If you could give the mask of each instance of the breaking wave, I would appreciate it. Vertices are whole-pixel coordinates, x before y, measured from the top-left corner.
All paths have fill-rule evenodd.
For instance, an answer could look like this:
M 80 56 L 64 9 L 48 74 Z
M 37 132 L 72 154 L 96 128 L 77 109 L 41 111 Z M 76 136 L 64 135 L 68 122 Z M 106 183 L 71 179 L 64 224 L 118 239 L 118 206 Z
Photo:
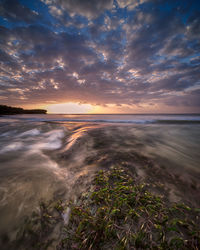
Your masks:
M 11 120 L 17 121 L 34 122 L 57 122 L 61 123 L 70 122 L 98 123 L 125 124 L 200 124 L 200 115 L 113 115 L 115 114 L 109 115 L 55 115 L 50 114 L 46 115 L 39 115 L 32 117 L 34 116 L 27 115 L 7 116 L 6 119 L 4 117 L 5 122 L 9 122 Z

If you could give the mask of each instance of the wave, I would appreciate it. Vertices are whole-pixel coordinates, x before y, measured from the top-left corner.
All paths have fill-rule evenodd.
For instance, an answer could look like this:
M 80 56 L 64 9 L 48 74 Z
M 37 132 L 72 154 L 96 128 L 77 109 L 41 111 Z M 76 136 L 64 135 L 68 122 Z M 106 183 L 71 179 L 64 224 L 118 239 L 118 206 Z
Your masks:
M 159 120 L 155 121 L 155 123 L 164 124 L 200 124 L 200 120 Z
M 86 122 L 93 123 L 107 123 L 126 124 L 200 124 L 200 120 L 184 119 L 186 120 L 175 120 L 177 119 L 171 120 L 167 120 L 169 119 L 163 120 L 165 119 L 157 120 L 116 120 L 98 119 L 50 119 L 32 118 L 24 118 L 19 120 L 24 120 L 32 122 L 55 122 L 62 123 L 69 122 L 82 123 Z

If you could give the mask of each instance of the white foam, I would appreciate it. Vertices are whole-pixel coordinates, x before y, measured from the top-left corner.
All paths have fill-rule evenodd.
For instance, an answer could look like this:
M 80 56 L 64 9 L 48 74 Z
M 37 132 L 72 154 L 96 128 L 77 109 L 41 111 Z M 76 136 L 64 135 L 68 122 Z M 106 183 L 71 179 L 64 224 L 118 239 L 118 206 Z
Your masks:
M 55 130 L 48 132 L 44 134 L 43 135 L 40 139 L 40 141 L 35 143 L 29 146 L 31 147 L 28 147 L 35 151 L 42 150 L 51 150 L 60 148 L 62 145 L 62 141 L 60 140 L 64 137 L 64 133 L 63 130 Z
M 63 130 L 57 129 L 58 130 L 53 130 L 48 132 L 43 135 L 47 136 L 50 140 L 58 139 L 56 138 L 61 138 L 65 135 L 64 134 Z
M 40 134 L 40 131 L 37 129 L 31 129 L 33 130 L 29 130 L 20 134 L 18 137 L 27 136 L 35 136 Z
M 21 142 L 14 142 L 6 146 L 2 149 L 1 148 L 0 152 L 3 153 L 10 151 L 15 151 L 21 149 L 23 147 L 23 143 Z
M 62 215 L 64 221 L 64 225 L 68 225 L 70 217 L 71 211 L 71 210 L 68 206 L 66 210 Z

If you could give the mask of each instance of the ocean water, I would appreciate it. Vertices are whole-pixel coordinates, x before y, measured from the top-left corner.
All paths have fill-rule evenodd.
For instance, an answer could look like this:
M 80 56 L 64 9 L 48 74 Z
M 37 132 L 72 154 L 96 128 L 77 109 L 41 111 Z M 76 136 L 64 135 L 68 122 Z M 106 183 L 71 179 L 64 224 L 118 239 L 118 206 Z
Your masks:
M 151 172 L 152 182 L 157 179 L 166 184 L 170 198 L 174 201 L 180 199 L 182 191 L 188 201 L 198 205 L 200 166 L 200 115 L 61 115 L 57 115 L 17 115 L 0 117 L 0 237 L 8 233 L 10 240 L 14 239 L 18 230 L 27 216 L 37 209 L 41 201 L 48 201 L 60 198 L 65 200 L 76 199 L 78 195 L 86 189 L 95 173 L 101 168 L 108 169 L 112 166 L 120 165 L 133 171 L 142 179 L 149 178 L 150 173 L 146 166 L 155 166 L 155 174 Z

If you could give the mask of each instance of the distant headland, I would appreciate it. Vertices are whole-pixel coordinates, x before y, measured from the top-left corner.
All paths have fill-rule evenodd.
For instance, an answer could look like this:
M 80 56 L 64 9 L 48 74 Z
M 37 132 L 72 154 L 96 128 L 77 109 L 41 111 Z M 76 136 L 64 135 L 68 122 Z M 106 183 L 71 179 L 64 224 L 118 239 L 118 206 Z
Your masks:
M 4 105 L 0 105 L 0 115 L 7 115 L 24 114 L 46 114 L 47 112 L 47 110 L 41 109 L 30 109 L 30 110 L 17 107 L 12 107 Z

